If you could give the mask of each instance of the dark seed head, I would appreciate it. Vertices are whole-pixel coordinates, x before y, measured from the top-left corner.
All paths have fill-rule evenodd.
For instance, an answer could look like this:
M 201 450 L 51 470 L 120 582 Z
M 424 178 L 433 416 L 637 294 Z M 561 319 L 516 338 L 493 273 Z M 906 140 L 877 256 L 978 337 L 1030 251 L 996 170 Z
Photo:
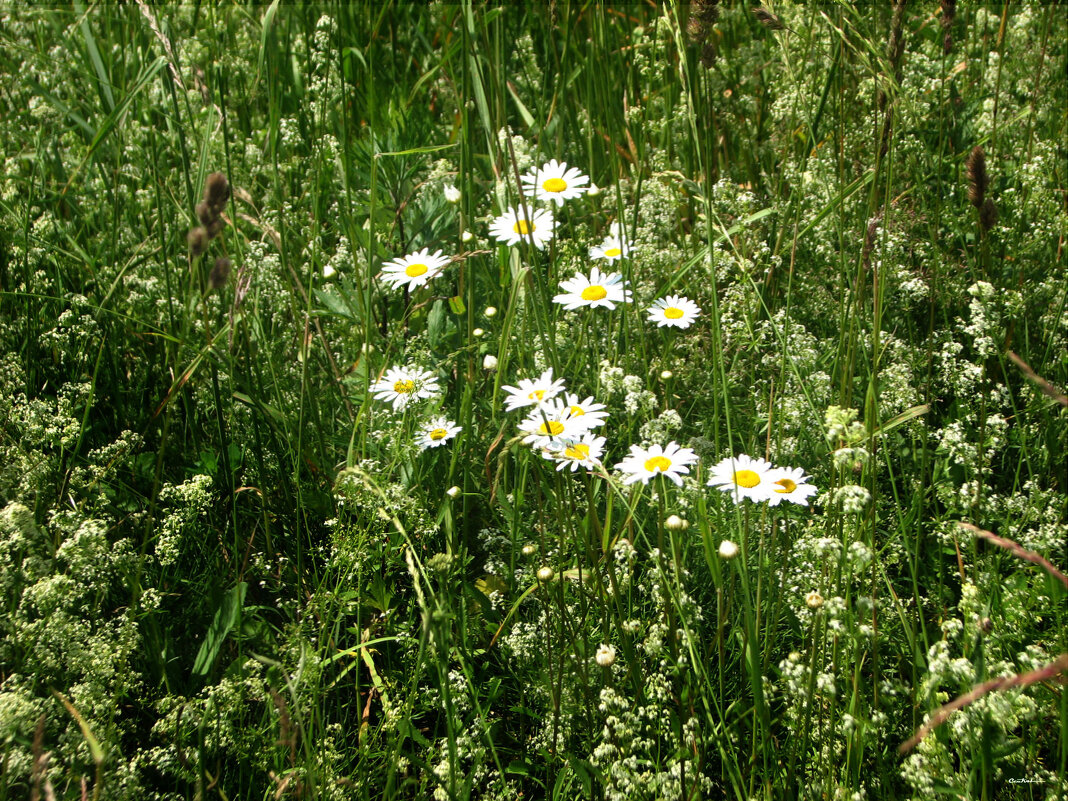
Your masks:
M 225 224 L 221 218 L 217 217 L 204 227 L 209 239 L 214 239 L 222 230 Z
M 983 203 L 979 211 L 980 225 L 984 231 L 988 231 L 996 224 L 998 217 L 998 212 L 997 207 L 992 198 L 986 198 Z
M 209 275 L 209 285 L 212 290 L 218 289 L 225 285 L 231 270 L 231 259 L 224 257 L 217 258 Z
M 751 10 L 760 23 L 772 30 L 783 30 L 785 26 L 780 19 L 763 7 L 756 7 Z
M 217 213 L 221 213 L 224 209 L 230 195 L 230 188 L 226 176 L 221 172 L 216 172 L 211 174 L 207 177 L 204 194 L 204 202 Z
M 970 182 L 969 191 L 969 200 L 974 207 L 981 208 L 983 204 L 988 183 L 988 178 L 985 163 L 985 154 L 981 146 L 976 146 L 970 153 L 966 162 L 966 170 Z
M 212 223 L 218 216 L 208 204 L 205 200 L 196 205 L 195 210 L 197 217 L 202 224 L 206 226 Z
M 190 230 L 187 236 L 187 240 L 191 256 L 196 257 L 202 255 L 207 249 L 209 237 L 206 230 L 202 227 L 197 227 Z

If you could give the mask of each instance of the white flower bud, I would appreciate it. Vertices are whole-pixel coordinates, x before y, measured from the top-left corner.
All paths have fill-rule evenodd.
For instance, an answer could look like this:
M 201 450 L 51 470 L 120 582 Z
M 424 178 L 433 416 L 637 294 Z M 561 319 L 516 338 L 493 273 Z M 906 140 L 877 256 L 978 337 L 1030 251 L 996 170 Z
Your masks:
M 734 559 L 739 553 L 739 548 L 737 544 L 729 540 L 724 540 L 720 545 L 718 551 L 720 557 L 726 560 Z
M 522 547 L 521 551 L 524 556 L 530 556 L 537 552 L 537 546 L 533 544 L 528 543 Z
M 602 193 L 602 189 L 595 184 L 591 182 L 589 187 L 587 191 L 587 196 L 596 196 Z
M 485 332 L 482 328 L 476 328 L 472 330 L 472 335 L 477 338 L 483 336 Z
M 660 373 L 660 378 L 665 381 L 671 379 L 673 376 L 673 372 L 669 370 L 665 370 Z
M 823 606 L 824 600 L 821 594 L 817 591 L 812 591 L 806 595 L 805 602 L 810 609 L 817 610 Z
M 484 309 L 484 315 L 488 318 L 493 318 L 498 313 L 496 307 L 491 306 Z
M 552 568 L 548 566 L 542 566 L 537 572 L 537 579 L 541 582 L 549 582 L 553 580 L 555 574 Z
M 483 361 L 483 369 L 489 371 L 495 371 L 498 366 L 498 358 L 491 354 L 485 354 Z
M 684 531 L 688 529 L 689 525 L 688 521 L 676 515 L 672 514 L 665 521 L 664 526 L 670 531 Z
M 460 495 L 462 491 L 460 487 L 457 486 L 453 486 L 446 490 L 446 494 L 451 498 L 455 498 Z
M 471 241 L 475 237 L 470 230 L 466 230 L 462 232 L 461 237 L 462 242 L 466 243 Z
M 614 662 L 616 658 L 616 653 L 615 648 L 611 645 L 601 644 L 598 648 L 595 655 L 595 660 L 598 665 L 602 667 L 610 667 Z
M 461 191 L 452 185 L 445 185 L 443 188 L 444 195 L 447 202 L 454 204 L 458 203 L 461 198 Z

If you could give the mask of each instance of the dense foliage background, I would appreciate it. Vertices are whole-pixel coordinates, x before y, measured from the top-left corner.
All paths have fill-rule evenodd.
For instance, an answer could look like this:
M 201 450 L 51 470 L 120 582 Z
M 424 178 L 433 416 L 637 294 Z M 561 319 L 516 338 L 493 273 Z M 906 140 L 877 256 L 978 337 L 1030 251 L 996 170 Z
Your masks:
M 474 3 L 0 5 L 0 729 L 0 799 L 511 798 L 1066 798 L 1068 700 L 1056 660 L 1068 650 L 1064 586 L 1036 557 L 1068 570 L 1068 378 L 1067 19 L 1056 3 L 850 3 Z M 521 441 L 503 388 L 551 369 L 573 392 L 608 406 L 604 469 L 561 472 Z M 518 199 L 517 176 L 554 158 L 579 168 L 599 188 L 557 209 L 557 235 L 545 249 L 494 242 L 488 224 Z M 740 452 L 803 468 L 819 491 L 810 505 L 737 504 L 704 483 L 713 464 Z M 634 303 L 563 312 L 550 298 L 616 223 L 634 249 L 619 263 Z M 690 446 L 702 460 L 678 487 L 664 479 L 624 486 L 613 467 L 634 443 Z M 368 391 L 385 369 L 407 364 L 434 372 L 442 394 L 398 415 Z M 439 278 L 409 292 L 378 278 L 383 262 L 425 247 L 457 257 Z M 221 233 L 204 244 L 189 239 L 210 173 L 229 183 Z M 691 297 L 703 313 L 686 331 L 650 326 L 644 309 L 668 293 Z M 440 448 L 418 448 L 418 427 L 438 409 L 463 430 Z M 898 750 L 944 703 L 996 679 L 922 741 Z M 957 525 L 963 521 L 1017 542 L 1015 549 Z

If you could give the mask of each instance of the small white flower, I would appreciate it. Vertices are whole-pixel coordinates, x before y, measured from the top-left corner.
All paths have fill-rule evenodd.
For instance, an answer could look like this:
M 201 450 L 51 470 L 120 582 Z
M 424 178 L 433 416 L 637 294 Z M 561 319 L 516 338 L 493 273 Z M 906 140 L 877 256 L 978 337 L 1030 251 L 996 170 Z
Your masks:
M 559 206 L 566 200 L 582 196 L 590 179 L 574 167 L 568 169 L 567 164 L 558 162 L 554 159 L 540 167 L 521 177 L 524 193 L 533 196 L 535 200 L 550 201 Z
M 694 302 L 684 297 L 675 295 L 656 300 L 651 307 L 647 309 L 649 322 L 656 322 L 658 327 L 669 326 L 685 329 L 689 327 L 699 315 L 701 310 Z
M 622 234 L 620 225 L 614 222 L 610 229 L 610 234 L 599 245 L 589 249 L 589 256 L 593 259 L 604 259 L 613 262 L 629 255 L 632 247 Z
M 569 467 L 572 473 L 581 468 L 593 470 L 600 466 L 606 438 L 595 436 L 588 432 L 584 432 L 578 440 L 569 444 L 559 444 L 555 447 L 546 448 L 542 450 L 543 457 L 556 462 L 556 470 L 561 471 Z
M 439 275 L 449 262 L 449 258 L 443 256 L 441 249 L 430 255 L 428 247 L 422 250 L 383 264 L 383 280 L 392 283 L 395 289 L 406 284 L 409 289 L 414 289 L 425 284 L 431 279 Z
M 563 304 L 566 311 L 584 306 L 595 307 L 605 307 L 613 311 L 618 303 L 631 302 L 631 291 L 625 288 L 629 282 L 623 280 L 621 273 L 604 274 L 595 266 L 588 277 L 580 273 L 562 282 L 559 287 L 566 291 L 553 297 L 553 302 Z
M 739 552 L 739 548 L 737 544 L 729 540 L 725 540 L 720 543 L 718 550 L 719 556 L 725 560 L 730 560 L 736 557 Z
M 768 476 L 773 466 L 761 458 L 753 459 L 747 455 L 743 454 L 733 458 L 726 458 L 713 467 L 707 484 L 723 491 L 731 492 L 735 502 L 740 503 L 745 497 L 758 503 L 768 499 Z
M 596 664 L 602 667 L 609 667 L 615 662 L 616 656 L 616 650 L 611 644 L 600 644 L 594 657 Z
M 442 416 L 438 416 L 423 424 L 420 428 L 416 441 L 421 449 L 440 447 L 459 433 L 463 428 Z
M 663 474 L 679 486 L 683 485 L 681 475 L 689 473 L 689 465 L 697 462 L 698 458 L 693 449 L 683 448 L 673 441 L 666 446 L 654 445 L 647 449 L 634 445 L 630 446 L 630 454 L 621 462 L 616 465 L 616 469 L 626 474 L 623 484 L 631 484 L 640 480 L 647 485 L 649 480 L 658 474 Z
M 532 241 L 541 250 L 551 238 L 556 224 L 552 213 L 549 209 L 530 210 L 529 218 L 521 209 L 510 208 L 502 215 L 494 219 L 490 227 L 490 234 L 499 241 L 509 245 Z
M 458 203 L 461 199 L 461 191 L 451 184 L 448 184 L 443 187 L 443 193 L 447 202 L 454 204 Z
M 505 410 L 510 411 L 529 406 L 538 406 L 554 397 L 564 390 L 564 379 L 553 380 L 551 366 L 536 379 L 522 379 L 518 382 L 518 386 L 503 386 L 502 389 L 510 394 L 505 400 Z
M 784 499 L 800 505 L 809 506 L 808 498 L 818 492 L 816 487 L 808 483 L 809 479 L 801 468 L 773 468 L 767 477 L 769 491 L 767 499 L 770 506 L 776 506 Z
M 436 379 L 431 372 L 408 368 L 399 368 L 395 367 L 390 369 L 371 386 L 371 391 L 376 399 L 392 403 L 395 411 L 401 411 L 410 403 L 416 399 L 433 397 L 439 390 Z
M 497 368 L 499 363 L 497 357 L 492 354 L 485 354 L 482 365 L 484 370 L 494 372 Z

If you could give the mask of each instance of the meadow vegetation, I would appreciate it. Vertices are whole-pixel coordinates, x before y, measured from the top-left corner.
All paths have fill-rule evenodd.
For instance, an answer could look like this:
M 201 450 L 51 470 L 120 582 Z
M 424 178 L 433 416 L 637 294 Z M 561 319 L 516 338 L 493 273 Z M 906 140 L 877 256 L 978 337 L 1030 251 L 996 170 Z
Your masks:
M 1064 799 L 1068 796 L 1068 269 L 1068 19 L 1057 3 L 847 2 L 540 3 L 392 2 L 149 5 L 138 3 L 0 4 L 0 690 L 0 800 L 415 799 Z

